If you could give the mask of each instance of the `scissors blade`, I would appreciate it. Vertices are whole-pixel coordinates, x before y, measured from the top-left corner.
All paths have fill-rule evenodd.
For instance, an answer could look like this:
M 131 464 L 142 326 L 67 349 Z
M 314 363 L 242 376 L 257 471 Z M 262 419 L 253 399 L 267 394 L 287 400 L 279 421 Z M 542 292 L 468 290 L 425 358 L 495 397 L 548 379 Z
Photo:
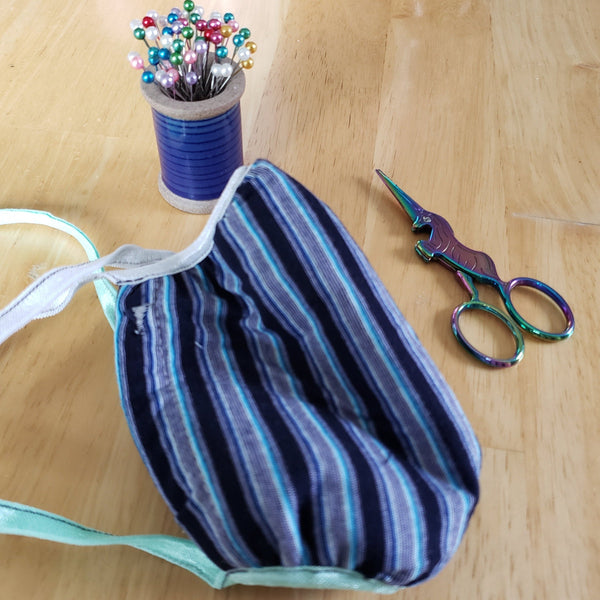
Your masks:
M 426 211 L 417 203 L 396 184 L 385 174 L 380 169 L 376 169 L 376 172 L 393 195 L 404 209 L 411 219 L 414 225 L 416 225 L 419 218 Z

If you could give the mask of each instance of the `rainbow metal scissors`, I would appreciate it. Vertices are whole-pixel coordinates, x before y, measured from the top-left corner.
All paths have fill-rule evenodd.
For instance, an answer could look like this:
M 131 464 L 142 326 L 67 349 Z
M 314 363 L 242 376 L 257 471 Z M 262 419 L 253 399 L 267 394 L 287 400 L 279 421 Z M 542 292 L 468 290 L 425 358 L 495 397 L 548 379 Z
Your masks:
M 524 341 L 521 329 L 541 339 L 553 341 L 568 338 L 574 331 L 574 317 L 571 309 L 561 295 L 548 285 L 536 279 L 524 277 L 518 277 L 505 282 L 500 279 L 493 261 L 487 254 L 469 249 L 457 240 L 449 223 L 442 217 L 421 207 L 380 170 L 376 169 L 377 173 L 413 221 L 412 230 L 417 231 L 430 229 L 430 239 L 418 241 L 415 247 L 418 254 L 426 261 L 436 260 L 456 273 L 461 282 L 471 295 L 471 299 L 455 308 L 451 319 L 452 329 L 457 339 L 469 352 L 489 366 L 498 367 L 512 366 L 521 360 L 524 350 Z M 494 358 L 480 352 L 467 340 L 460 327 L 459 322 L 460 315 L 466 310 L 482 310 L 495 316 L 508 327 L 515 341 L 516 349 L 513 356 L 506 359 Z M 511 291 L 518 286 L 530 287 L 542 293 L 558 306 L 564 317 L 566 324 L 562 332 L 554 333 L 539 329 L 523 318 L 516 309 L 511 299 Z M 474 281 L 491 285 L 497 289 L 511 318 L 493 306 L 480 300 Z

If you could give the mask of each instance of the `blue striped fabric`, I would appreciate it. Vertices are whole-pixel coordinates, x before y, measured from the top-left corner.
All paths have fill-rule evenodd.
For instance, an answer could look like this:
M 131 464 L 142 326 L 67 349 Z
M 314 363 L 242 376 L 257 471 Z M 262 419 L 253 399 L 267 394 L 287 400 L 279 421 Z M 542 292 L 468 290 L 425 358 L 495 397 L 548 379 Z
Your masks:
M 253 164 L 215 230 L 213 248 L 194 269 L 120 289 L 116 338 L 117 368 L 124 408 L 139 449 L 155 481 L 180 524 L 215 564 L 226 571 L 271 566 L 298 567 L 308 565 L 352 570 L 366 577 L 398 586 L 412 585 L 436 573 L 456 551 L 478 498 L 479 445 L 457 401 L 357 245 L 329 209 L 293 179 L 264 160 Z

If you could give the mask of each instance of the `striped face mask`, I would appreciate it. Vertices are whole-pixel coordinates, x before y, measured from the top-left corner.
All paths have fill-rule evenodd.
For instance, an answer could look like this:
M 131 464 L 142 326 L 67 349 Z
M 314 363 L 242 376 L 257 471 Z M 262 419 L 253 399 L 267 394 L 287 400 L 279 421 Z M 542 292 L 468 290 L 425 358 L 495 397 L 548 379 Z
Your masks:
M 235 173 L 198 240 L 178 254 L 124 246 L 105 258 L 48 272 L 0 314 L 0 330 L 4 339 L 33 319 L 60 311 L 81 284 L 94 280 L 115 333 L 117 375 L 124 411 L 137 447 L 155 483 L 189 539 L 160 536 L 110 536 L 36 509 L 8 502 L 0 502 L 0 531 L 84 545 L 129 544 L 191 570 L 217 589 L 236 584 L 368 590 L 383 593 L 424 581 L 439 571 L 456 551 L 477 501 L 481 450 L 458 402 L 354 241 L 329 209 L 291 177 L 264 160 Z M 116 295 L 107 281 L 120 287 Z

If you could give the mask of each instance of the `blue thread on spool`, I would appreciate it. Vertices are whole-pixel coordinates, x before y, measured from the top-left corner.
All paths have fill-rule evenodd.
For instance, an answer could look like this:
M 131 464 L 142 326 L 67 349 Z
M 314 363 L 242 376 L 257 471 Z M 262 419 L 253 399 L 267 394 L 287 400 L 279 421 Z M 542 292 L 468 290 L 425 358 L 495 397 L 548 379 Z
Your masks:
M 241 112 L 239 103 L 222 115 L 200 121 L 188 121 L 173 119 L 152 109 L 163 183 L 168 189 L 178 196 L 192 200 L 201 201 L 211 200 L 218 197 L 232 174 L 243 162 L 243 152 L 241 128 Z
M 208 100 L 189 102 L 174 100 L 163 93 L 157 85 L 142 83 L 142 92 L 152 109 L 155 134 L 161 168 L 159 179 L 159 190 L 168 203 L 186 212 L 205 213 L 210 211 L 235 169 L 243 164 L 243 153 L 240 100 L 245 87 L 244 73 L 240 70 L 231 80 L 223 92 Z

